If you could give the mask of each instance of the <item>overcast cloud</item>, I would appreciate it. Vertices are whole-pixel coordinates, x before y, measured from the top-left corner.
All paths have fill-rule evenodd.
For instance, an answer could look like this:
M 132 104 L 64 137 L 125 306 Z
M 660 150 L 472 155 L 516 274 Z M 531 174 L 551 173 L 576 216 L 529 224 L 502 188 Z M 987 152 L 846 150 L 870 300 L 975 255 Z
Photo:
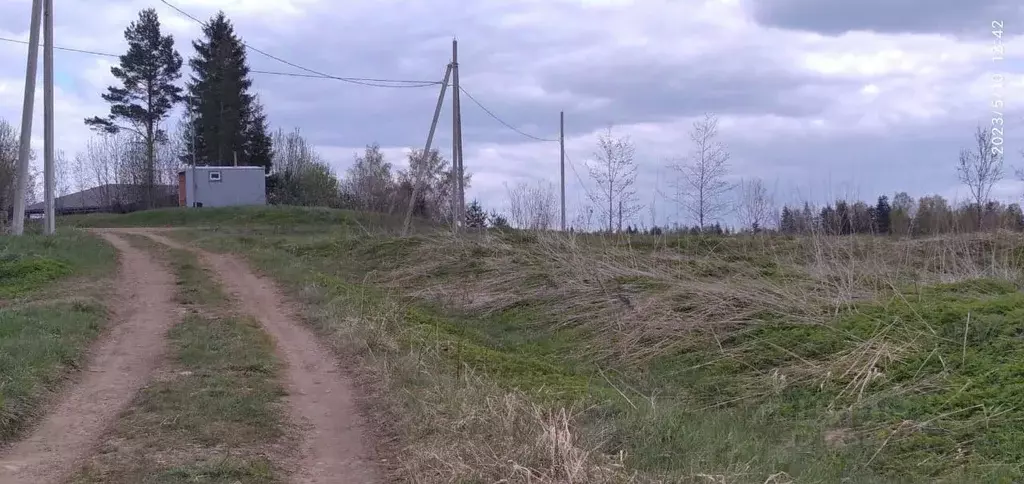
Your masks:
M 903 189 L 915 196 L 938 193 L 951 197 L 959 195 L 954 166 L 959 148 L 970 144 L 974 126 L 990 124 L 994 73 L 1005 74 L 1007 163 L 1024 166 L 1019 151 L 1024 140 L 1024 41 L 1021 8 L 1012 1 L 924 1 L 698 0 L 561 0 L 477 1 L 179 0 L 171 2 L 203 20 L 223 9 L 247 43 L 297 64 L 338 76 L 440 80 L 451 53 L 451 38 L 458 35 L 462 86 L 497 116 L 520 131 L 545 139 L 558 138 L 558 111 L 565 110 L 568 154 L 567 185 L 570 218 L 583 206 L 584 190 L 572 167 L 587 182 L 584 163 L 593 153 L 595 134 L 614 124 L 614 133 L 630 136 L 637 145 L 641 202 L 651 205 L 657 188 L 667 190 L 666 160 L 687 153 L 690 124 L 708 111 L 720 115 L 722 139 L 731 147 L 734 178 L 760 176 L 777 188 L 783 201 L 856 196 L 869 199 Z M 379 142 L 398 164 L 404 149 L 423 146 L 438 88 L 389 89 L 366 87 L 333 80 L 254 74 L 254 83 L 275 128 L 300 128 L 342 174 L 365 143 Z M 503 125 L 463 96 L 465 167 L 475 175 L 467 196 L 499 209 L 504 202 L 504 184 L 525 180 L 558 181 L 558 144 L 528 139 Z M 124 53 L 123 30 L 141 8 L 154 7 L 185 58 L 200 26 L 156 0 L 62 0 L 55 17 L 57 45 L 116 54 Z M 57 148 L 73 154 L 91 137 L 81 119 L 108 112 L 99 95 L 111 81 L 111 58 L 57 51 Z M 0 116 L 15 123 L 20 119 L 26 46 L 0 41 Z M 30 0 L 0 2 L 0 37 L 26 40 Z M 992 20 L 1005 21 L 1003 62 L 992 61 Z M 299 73 L 303 72 L 250 51 L 252 69 Z M 434 143 L 450 153 L 451 118 L 447 106 Z M 1009 179 L 995 190 L 1006 200 L 1017 200 L 1024 192 L 1022 185 Z M 41 88 L 37 95 L 34 149 L 41 150 Z M 657 199 L 659 224 L 674 218 L 677 209 Z

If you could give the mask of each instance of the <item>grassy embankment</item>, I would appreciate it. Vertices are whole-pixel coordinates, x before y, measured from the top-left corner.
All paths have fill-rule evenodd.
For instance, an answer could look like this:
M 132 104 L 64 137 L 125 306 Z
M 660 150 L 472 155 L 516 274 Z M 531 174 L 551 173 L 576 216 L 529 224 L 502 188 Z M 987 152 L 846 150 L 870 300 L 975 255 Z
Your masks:
M 427 480 L 590 482 L 1005 482 L 1022 478 L 1024 398 L 1019 350 L 1024 332 L 1024 293 L 1020 292 L 1024 247 L 1018 234 L 980 235 L 907 241 L 878 238 L 662 238 L 574 237 L 514 233 L 475 235 L 456 240 L 440 233 L 400 239 L 343 224 L 314 230 L 297 215 L 295 228 L 284 217 L 271 226 L 239 225 L 179 234 L 210 248 L 240 252 L 307 303 L 310 322 L 344 354 L 358 354 L 367 373 L 381 383 L 367 386 L 398 445 L 390 445 L 394 476 Z M 337 211 L 342 219 L 359 216 Z
M 116 254 L 113 248 L 100 239 L 80 231 L 64 229 L 51 238 L 31 233 L 21 237 L 0 236 L 0 445 L 12 440 L 41 415 L 46 403 L 82 365 L 89 345 L 103 330 L 108 320 L 105 299 L 111 288 L 111 281 L 116 268 Z
M 140 236 L 125 236 L 134 246 L 147 249 L 167 262 L 177 276 L 176 300 L 184 309 L 181 321 L 169 331 L 170 357 L 168 362 L 135 398 L 97 453 L 74 479 L 75 483 L 238 483 L 268 484 L 280 482 L 280 469 L 275 468 L 275 458 L 281 456 L 285 437 L 281 399 L 284 393 L 276 378 L 280 364 L 273 355 L 273 343 L 254 320 L 236 313 L 219 287 L 191 253 L 166 247 Z

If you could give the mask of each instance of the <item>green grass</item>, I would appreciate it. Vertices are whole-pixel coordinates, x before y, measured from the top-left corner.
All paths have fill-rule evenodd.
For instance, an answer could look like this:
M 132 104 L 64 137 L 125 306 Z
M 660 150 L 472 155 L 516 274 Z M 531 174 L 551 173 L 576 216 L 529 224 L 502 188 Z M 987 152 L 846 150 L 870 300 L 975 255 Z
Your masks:
M 0 300 L 14 299 L 47 287 L 52 283 L 70 276 L 86 278 L 107 276 L 115 265 L 116 253 L 113 248 L 97 237 L 78 230 L 63 229 L 52 237 L 28 234 L 18 237 L 4 236 L 0 238 Z
M 270 483 L 276 482 L 271 466 L 268 462 L 263 460 L 249 461 L 228 457 L 194 465 L 173 468 L 168 470 L 152 481 L 156 483 L 167 484 L 186 482 L 190 483 L 235 484 L 240 482 L 257 484 Z
M 224 227 L 334 227 L 357 231 L 364 230 L 375 232 L 382 230 L 391 231 L 400 230 L 403 219 L 398 215 L 370 214 L 345 210 L 316 207 L 276 206 L 197 208 L 179 207 L 140 211 L 127 214 L 89 214 L 62 217 L 57 223 L 81 227 Z M 434 225 L 424 220 L 416 219 L 413 228 L 428 229 Z
M 174 358 L 156 380 L 143 389 L 123 415 L 100 455 L 87 465 L 75 482 L 82 483 L 193 483 L 279 483 L 268 447 L 284 437 L 281 402 L 284 392 L 277 379 L 280 365 L 274 354 L 273 342 L 253 319 L 236 315 L 228 309 L 228 299 L 191 252 L 163 247 L 142 236 L 128 236 L 132 244 L 161 254 L 174 267 L 178 283 L 177 300 L 187 311 L 182 321 L 168 332 Z
M 947 259 L 931 258 L 919 243 L 904 249 L 924 258 L 899 280 L 857 275 L 855 288 L 875 295 L 836 307 L 798 308 L 802 314 L 766 305 L 757 324 L 723 328 L 713 337 L 700 331 L 649 358 L 608 357 L 607 346 L 623 343 L 614 331 L 590 333 L 591 321 L 563 311 L 558 298 L 535 296 L 524 287 L 557 287 L 559 275 L 545 266 L 542 242 L 533 234 L 511 233 L 499 237 L 512 251 L 494 245 L 449 244 L 450 254 L 435 253 L 428 238 L 371 237 L 348 228 L 237 227 L 212 231 L 192 230 L 174 236 L 195 239 L 210 249 L 240 252 L 310 305 L 310 321 L 328 341 L 388 374 L 391 403 L 407 416 L 393 422 L 408 448 L 397 455 L 406 476 L 428 473 L 438 480 L 494 481 L 511 472 L 498 461 L 544 470 L 555 464 L 525 449 L 537 445 L 538 420 L 528 408 L 493 406 L 506 395 L 522 395 L 545 416 L 562 408 L 575 408 L 573 430 L 596 463 L 622 452 L 626 469 L 643 479 L 663 479 L 669 482 L 1014 482 L 1022 479 L 1024 433 L 1019 428 L 1024 389 L 1020 350 L 1024 329 L 1024 292 L 1012 281 L 961 276 Z M 580 250 L 632 247 L 630 254 L 605 282 L 606 296 L 658 294 L 679 283 L 634 264 L 656 249 L 668 257 L 657 262 L 687 275 L 686 286 L 726 282 L 731 285 L 749 282 L 780 285 L 818 283 L 803 264 L 821 264 L 810 252 L 819 241 L 786 238 L 773 245 L 756 238 L 725 239 L 682 237 L 671 239 L 585 239 Z M 476 313 L 438 302 L 425 287 L 487 279 L 503 269 L 518 271 L 507 289 L 523 291 L 518 302 Z M 833 255 L 838 266 L 862 264 L 903 251 L 866 238 Z M 677 312 L 700 311 L 707 302 L 684 292 L 675 303 Z M 953 262 L 973 270 L 986 259 L 969 252 Z M 534 426 L 502 427 L 518 411 Z M 960 277 L 956 284 L 923 283 L 936 274 Z M 1019 253 L 1017 241 L 1000 242 L 998 254 Z M 940 251 L 963 253 L 970 242 L 958 240 Z M 394 274 L 416 275 L 400 284 L 382 285 Z M 495 268 L 484 262 L 506 257 L 508 265 Z M 433 460 L 417 446 L 436 448 Z M 481 447 L 498 454 L 494 458 L 478 455 Z M 828 274 L 828 285 L 845 281 Z M 468 422 L 492 428 L 473 431 Z M 584 278 L 598 277 L 592 266 Z M 807 314 L 822 315 L 812 323 Z
M 13 440 L 41 414 L 42 406 L 84 362 L 87 349 L 104 328 L 108 317 L 104 301 L 109 279 L 117 265 L 114 249 L 96 237 L 75 230 L 61 230 L 56 236 L 27 235 L 20 237 L 0 237 L 0 363 L 0 444 Z

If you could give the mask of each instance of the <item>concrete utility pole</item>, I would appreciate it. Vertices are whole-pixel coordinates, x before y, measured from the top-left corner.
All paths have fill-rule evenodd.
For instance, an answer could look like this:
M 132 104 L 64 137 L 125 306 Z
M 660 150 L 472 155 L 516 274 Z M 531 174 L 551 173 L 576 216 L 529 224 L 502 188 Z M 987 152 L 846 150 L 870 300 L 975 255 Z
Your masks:
M 459 83 L 458 58 L 458 45 L 457 40 L 453 38 L 452 49 L 452 66 L 453 96 L 452 100 L 453 110 L 453 169 L 457 177 L 455 186 L 458 203 L 458 208 L 455 213 L 455 226 L 459 227 L 465 223 L 465 215 L 464 175 L 461 122 L 460 87 Z
M 450 65 L 452 72 L 453 85 L 452 102 L 452 137 L 451 180 L 452 184 L 451 189 L 451 204 L 452 228 L 453 232 L 458 233 L 460 229 L 460 206 L 461 200 L 459 192 L 459 182 L 461 173 L 459 167 L 459 147 L 458 132 L 459 126 L 457 98 L 459 89 L 457 78 L 457 40 L 453 38 L 452 45 L 452 60 Z
M 560 135 L 559 139 L 560 145 L 560 173 L 561 195 L 561 229 L 564 233 L 566 229 L 566 212 L 565 189 L 565 151 L 564 128 L 564 110 L 560 114 Z
M 24 230 L 25 210 L 25 195 L 31 150 L 31 137 L 38 58 L 38 53 L 42 0 L 32 0 L 29 41 L 20 137 L 19 154 L 17 167 L 11 230 L 11 235 L 22 235 Z
M 44 234 L 53 235 L 56 229 L 55 219 L 54 138 L 54 98 L 53 31 L 53 0 L 44 0 L 43 16 L 44 22 L 43 26 L 44 48 L 43 54 L 44 82 L 44 197 L 45 213 L 44 217 L 45 225 Z
M 442 107 L 445 93 L 452 71 L 452 64 L 448 64 L 444 77 L 441 84 L 441 88 L 422 156 L 426 157 L 430 155 L 430 149 Z M 414 181 L 413 188 L 406 213 L 402 233 L 403 237 L 408 235 L 410 229 L 412 216 L 417 197 L 421 188 L 422 180 L 422 173 L 418 173 L 417 170 L 413 170 Z

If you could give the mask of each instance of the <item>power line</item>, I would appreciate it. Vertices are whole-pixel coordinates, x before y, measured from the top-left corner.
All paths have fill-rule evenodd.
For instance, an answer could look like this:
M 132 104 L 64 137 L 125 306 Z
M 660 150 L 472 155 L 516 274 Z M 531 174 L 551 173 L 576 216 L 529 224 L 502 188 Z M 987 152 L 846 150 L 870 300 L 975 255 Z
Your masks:
M 593 197 L 589 190 L 587 186 L 583 181 L 576 169 L 571 159 L 566 152 L 566 160 L 568 163 L 577 180 L 580 184 L 584 191 L 587 195 L 587 197 L 593 199 Z
M 311 69 L 278 57 L 242 41 L 242 45 L 248 49 L 291 67 L 313 74 L 315 76 L 307 76 L 299 75 L 295 77 L 319 77 L 332 79 L 350 83 L 375 87 L 402 88 L 415 88 L 431 86 L 441 84 L 437 81 L 415 80 L 387 79 L 349 77 L 335 76 Z M 207 23 L 165 0 L 160 0 L 160 2 L 179 13 L 205 27 Z
M 537 141 L 546 142 L 557 142 L 560 140 L 554 139 L 546 139 L 534 136 L 524 132 L 516 128 L 499 117 L 486 107 L 466 90 L 460 86 L 460 91 L 465 94 L 468 98 L 490 116 L 511 130 L 523 136 Z
M 372 81 L 388 81 L 369 78 L 340 78 L 332 76 L 285 72 L 250 69 L 250 73 L 266 75 L 339 80 L 345 80 L 349 82 L 376 87 L 404 88 L 415 87 L 423 87 L 440 84 L 440 81 L 418 81 L 422 84 L 404 85 L 393 85 L 377 84 Z M 64 51 L 119 59 L 121 55 L 103 52 L 59 46 L 54 46 L 54 49 Z M 3 37 L 0 37 L 0 41 L 29 45 L 28 41 Z
M 64 47 L 54 46 L 53 49 L 59 50 L 80 53 L 99 56 L 114 57 L 116 58 L 121 56 L 113 54 L 87 50 Z M 22 44 L 23 45 L 30 45 L 29 41 L 0 37 L 0 41 Z M 41 48 L 42 44 L 40 44 Z

